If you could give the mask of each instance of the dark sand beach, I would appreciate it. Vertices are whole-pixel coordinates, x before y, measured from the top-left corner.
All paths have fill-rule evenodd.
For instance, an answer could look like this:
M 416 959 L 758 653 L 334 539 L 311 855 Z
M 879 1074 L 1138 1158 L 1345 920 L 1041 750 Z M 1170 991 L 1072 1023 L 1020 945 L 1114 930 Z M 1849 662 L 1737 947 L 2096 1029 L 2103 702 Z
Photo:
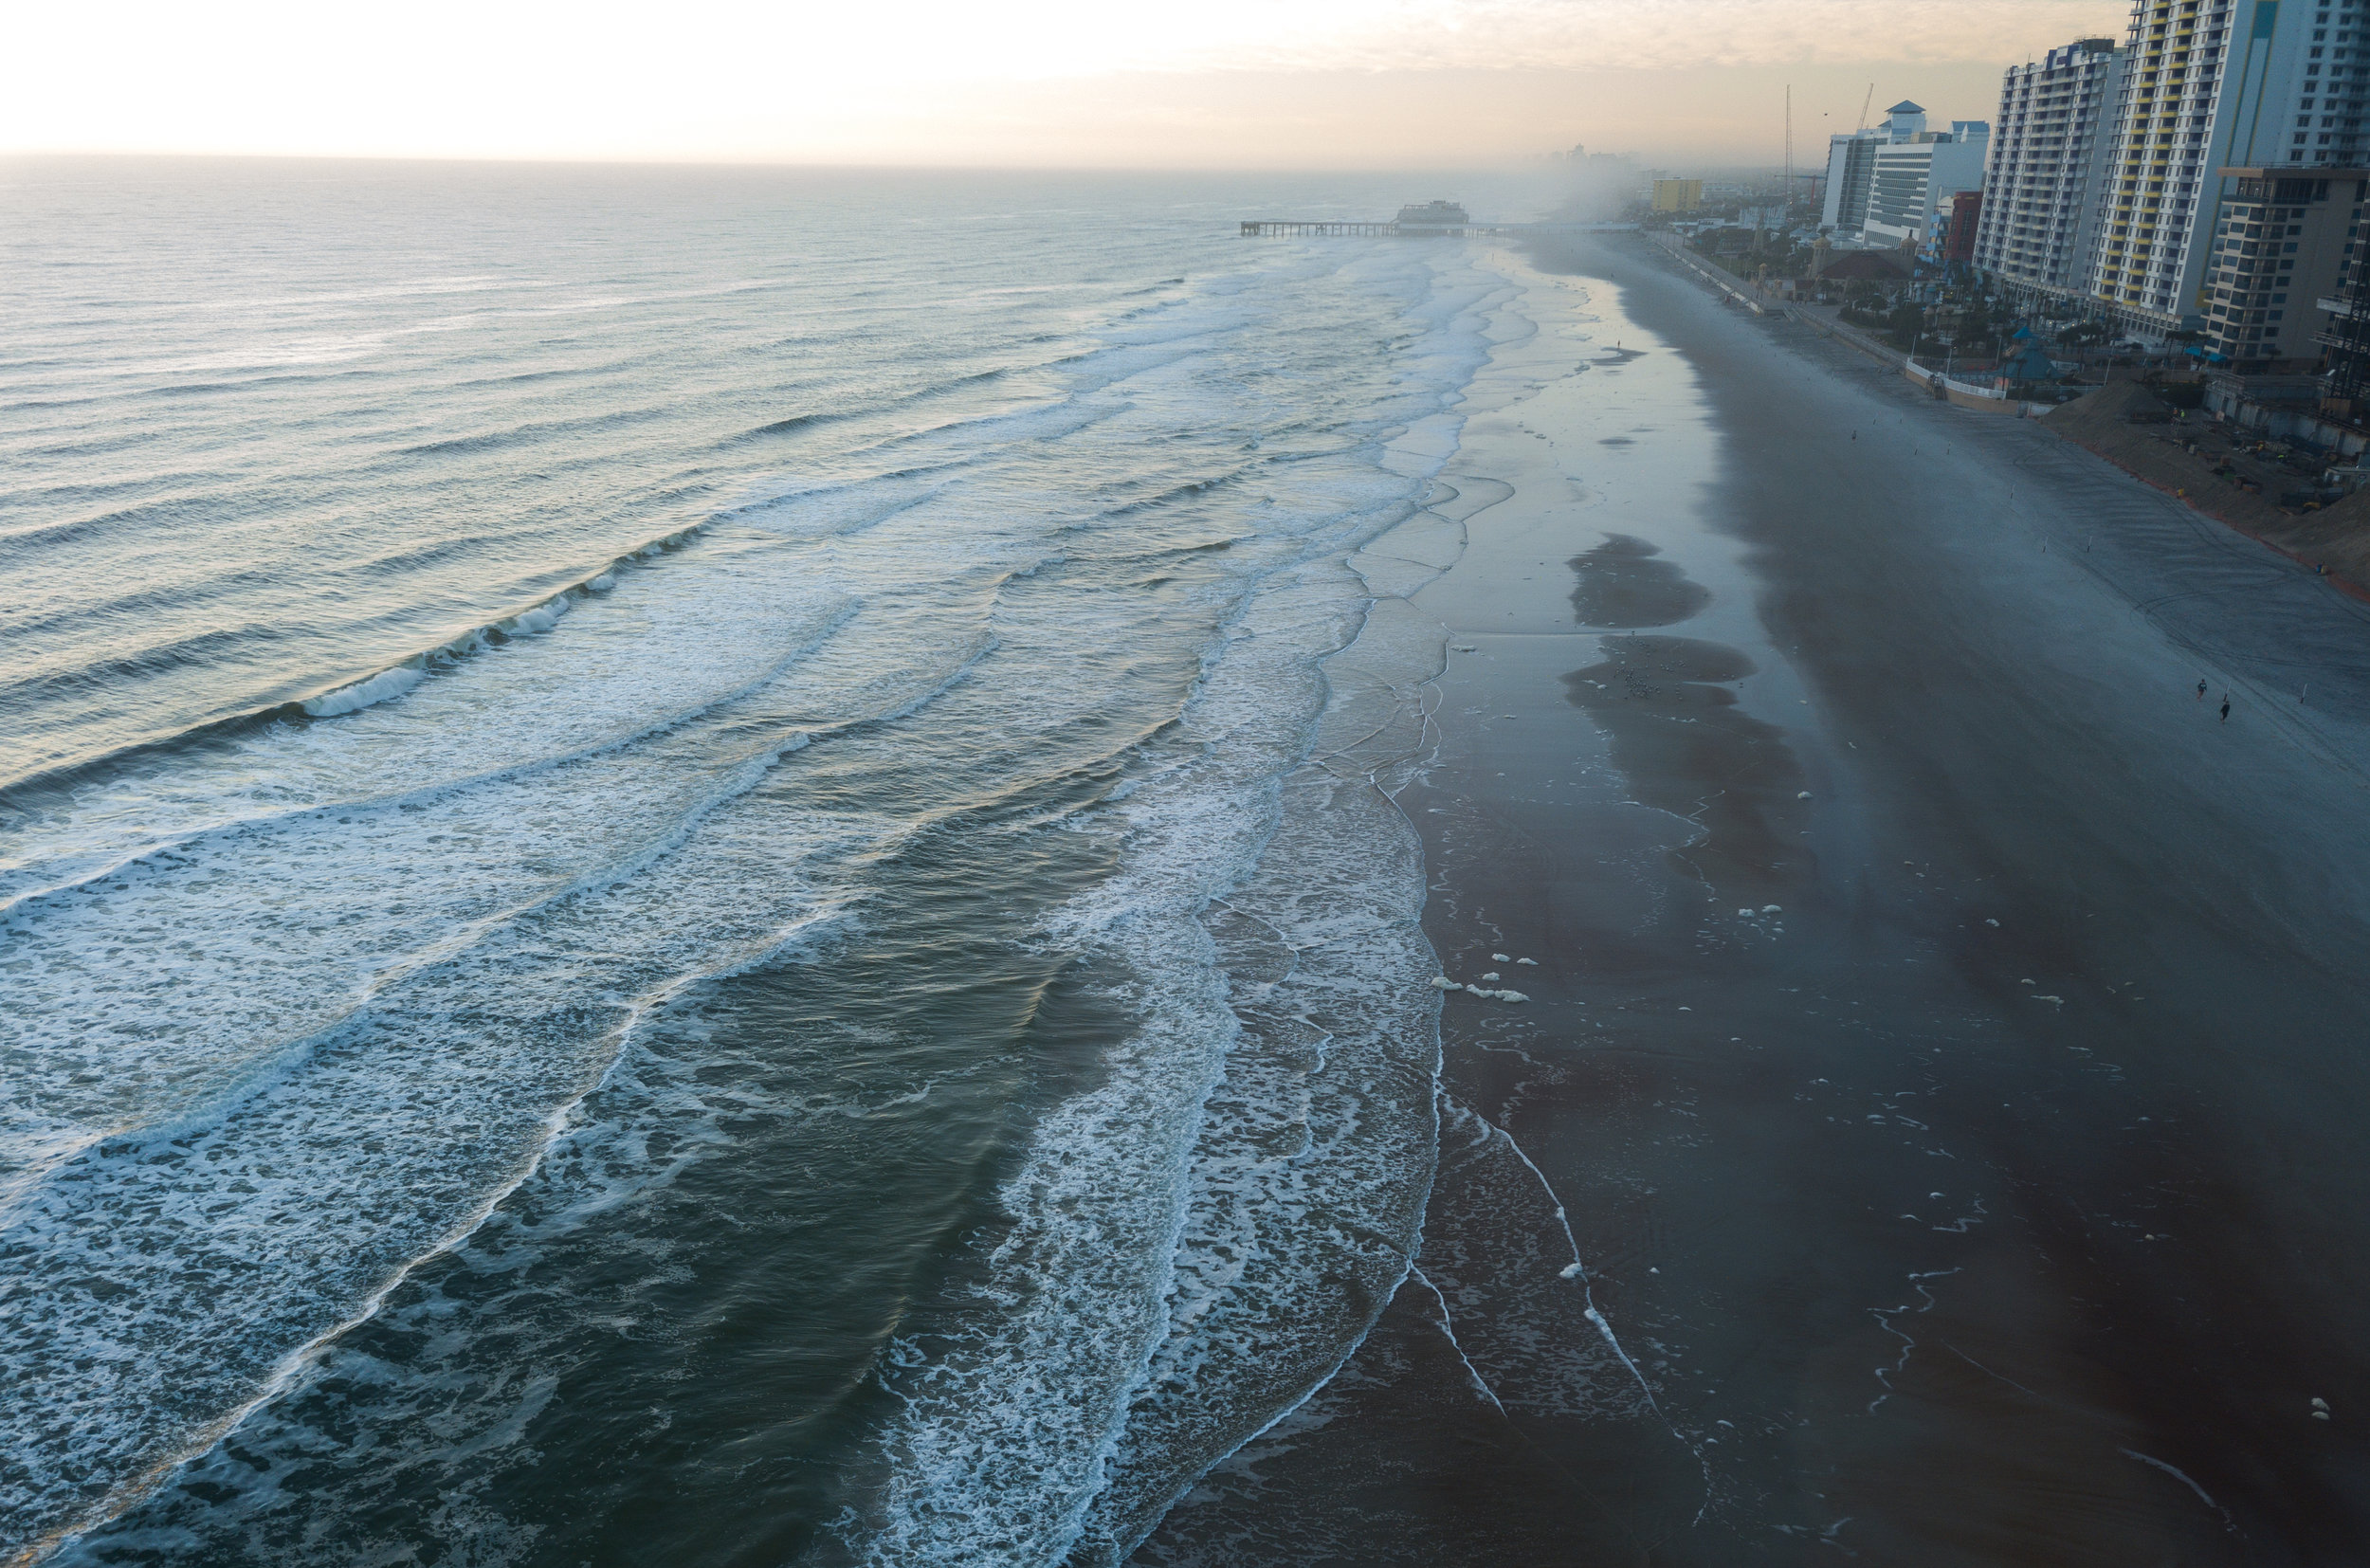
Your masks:
M 1432 886 L 1426 922 L 1447 975 L 1530 998 L 1447 997 L 1443 1153 L 1416 1270 L 1339 1378 L 1204 1481 L 1134 1559 L 1175 1564 L 1880 1562 L 1912 1564 L 2334 1564 L 2370 1558 L 2370 608 L 2033 424 L 1943 409 L 1850 350 L 1726 306 L 1642 250 L 1578 241 L 1536 260 L 1572 302 L 1482 379 L 1435 509 L 1468 530 L 1460 563 L 1413 601 L 1449 628 L 1436 764 L 1399 802 L 1425 836 Z

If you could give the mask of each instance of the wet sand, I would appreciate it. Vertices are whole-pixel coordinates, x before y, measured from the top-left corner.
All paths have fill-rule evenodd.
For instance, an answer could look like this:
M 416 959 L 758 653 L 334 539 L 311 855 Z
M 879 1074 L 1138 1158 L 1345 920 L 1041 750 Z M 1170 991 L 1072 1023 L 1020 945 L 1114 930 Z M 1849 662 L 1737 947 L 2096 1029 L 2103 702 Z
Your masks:
M 1434 510 L 1467 530 L 1459 564 L 1414 600 L 1451 630 L 1436 766 L 1400 802 L 1425 834 L 1434 890 L 1426 921 L 1448 975 L 1520 988 L 1528 1003 L 1447 998 L 1444 1151 L 1415 1271 L 1340 1377 L 1205 1481 L 1136 1555 L 1143 1564 L 1781 1562 L 2317 1564 L 2370 1559 L 2370 615 L 2361 605 L 2033 425 L 1940 409 L 1848 351 L 1729 309 L 1641 253 L 1576 244 L 1534 288 L 1540 332 L 1486 372 Z

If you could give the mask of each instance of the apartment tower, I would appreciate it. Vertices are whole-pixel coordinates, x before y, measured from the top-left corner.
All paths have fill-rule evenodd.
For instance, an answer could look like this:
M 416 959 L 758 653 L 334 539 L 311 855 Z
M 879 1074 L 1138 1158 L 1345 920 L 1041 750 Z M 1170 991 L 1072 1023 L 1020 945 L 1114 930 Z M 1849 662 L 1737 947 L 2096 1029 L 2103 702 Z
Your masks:
M 2200 325 L 2225 189 L 2234 197 L 2236 176 L 2223 177 L 2226 167 L 2349 167 L 2361 157 L 2363 97 L 2361 0 L 2141 0 L 2133 8 L 2089 291 L 2095 306 L 2121 327 L 2149 337 Z
M 2038 61 L 2006 70 L 1971 261 L 1978 270 L 2030 303 L 2064 305 L 2087 294 L 2112 142 L 2110 128 L 2121 98 L 2126 54 L 2109 38 L 2092 38 L 2053 49 Z

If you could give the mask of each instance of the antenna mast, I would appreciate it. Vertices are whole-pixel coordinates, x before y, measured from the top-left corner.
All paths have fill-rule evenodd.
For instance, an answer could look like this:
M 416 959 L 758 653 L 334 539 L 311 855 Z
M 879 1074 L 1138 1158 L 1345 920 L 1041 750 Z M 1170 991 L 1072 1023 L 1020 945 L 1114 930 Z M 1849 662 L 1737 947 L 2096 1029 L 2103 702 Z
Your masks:
M 1790 233 L 1792 227 L 1793 167 L 1791 127 L 1791 83 L 1785 87 L 1784 155 L 1781 191 L 1782 194 L 1783 228 Z

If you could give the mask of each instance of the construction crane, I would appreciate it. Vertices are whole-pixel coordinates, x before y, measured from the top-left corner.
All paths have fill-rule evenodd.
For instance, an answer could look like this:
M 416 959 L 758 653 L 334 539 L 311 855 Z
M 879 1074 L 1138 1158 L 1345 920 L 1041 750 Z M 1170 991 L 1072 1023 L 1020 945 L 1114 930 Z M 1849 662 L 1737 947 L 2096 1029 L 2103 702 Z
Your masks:
M 1858 122 L 1855 128 L 1855 135 L 1860 131 L 1864 131 L 1867 127 L 1869 110 L 1872 104 L 1874 83 L 1871 82 L 1864 98 L 1863 107 L 1858 118 Z

